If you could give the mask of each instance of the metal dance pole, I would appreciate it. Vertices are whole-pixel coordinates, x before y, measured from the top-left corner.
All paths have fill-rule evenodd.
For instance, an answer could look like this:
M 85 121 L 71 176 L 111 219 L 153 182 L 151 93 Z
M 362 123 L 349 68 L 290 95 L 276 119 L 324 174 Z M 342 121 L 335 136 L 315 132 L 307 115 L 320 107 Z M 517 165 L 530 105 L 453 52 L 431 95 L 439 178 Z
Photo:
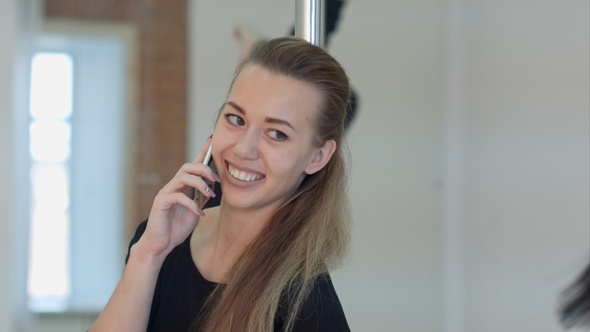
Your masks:
M 324 48 L 325 26 L 325 0 L 296 0 L 296 7 L 295 35 L 302 38 L 315 45 Z

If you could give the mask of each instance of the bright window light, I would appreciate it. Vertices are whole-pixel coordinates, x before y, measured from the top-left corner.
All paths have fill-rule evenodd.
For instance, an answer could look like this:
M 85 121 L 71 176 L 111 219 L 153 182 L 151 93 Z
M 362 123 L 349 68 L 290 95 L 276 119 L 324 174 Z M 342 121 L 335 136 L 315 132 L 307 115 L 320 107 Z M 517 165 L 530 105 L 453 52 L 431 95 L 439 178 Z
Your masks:
M 57 163 L 55 164 L 37 164 L 33 166 L 30 173 L 32 188 L 32 199 L 31 203 L 35 206 L 45 211 L 52 210 L 63 212 L 68 210 L 70 204 L 69 183 L 69 175 L 65 166 L 61 164 Z
M 31 249 L 30 271 L 29 275 L 28 292 L 39 298 L 45 298 L 46 302 L 60 303 L 62 299 L 66 299 L 70 295 L 69 266 L 69 217 L 67 211 L 59 211 L 59 209 L 44 207 L 35 208 L 32 212 L 32 227 L 31 238 L 32 244 Z
M 69 119 L 72 112 L 72 86 L 73 68 L 71 56 L 65 53 L 39 53 L 33 57 L 31 83 L 30 112 L 33 119 L 29 127 L 30 141 L 29 151 L 31 160 L 30 182 L 31 186 L 31 225 L 28 288 L 31 309 L 41 311 L 62 311 L 66 309 L 71 292 L 70 267 L 70 177 L 68 171 L 71 152 L 71 124 Z
M 50 120 L 48 121 L 34 121 L 30 127 L 30 153 L 33 160 L 40 162 L 66 162 L 70 155 L 70 149 L 71 127 L 69 123 L 65 121 L 60 121 Z
M 70 116 L 72 112 L 72 97 L 73 93 L 72 88 L 73 66 L 72 57 L 66 53 L 39 53 L 34 56 L 32 61 L 30 113 L 34 119 L 64 119 Z

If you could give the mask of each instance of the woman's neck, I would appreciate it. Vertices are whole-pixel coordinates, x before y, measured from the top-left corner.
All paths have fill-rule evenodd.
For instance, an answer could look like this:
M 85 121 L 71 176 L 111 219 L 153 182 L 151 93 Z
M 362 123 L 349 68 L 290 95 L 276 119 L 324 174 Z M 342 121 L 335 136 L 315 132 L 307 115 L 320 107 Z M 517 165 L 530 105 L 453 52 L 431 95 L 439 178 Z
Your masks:
M 206 210 L 207 215 L 201 218 L 191 238 L 191 253 L 195 264 L 205 278 L 215 282 L 223 282 L 224 276 L 264 228 L 273 211 L 269 209 L 257 209 L 253 210 L 239 209 L 227 205 L 223 203 L 218 207 Z
M 273 211 L 269 208 L 263 209 L 241 209 L 232 207 L 222 203 L 219 209 L 218 218 L 214 232 L 214 236 L 220 249 L 227 248 L 245 248 L 251 244 L 265 226 Z

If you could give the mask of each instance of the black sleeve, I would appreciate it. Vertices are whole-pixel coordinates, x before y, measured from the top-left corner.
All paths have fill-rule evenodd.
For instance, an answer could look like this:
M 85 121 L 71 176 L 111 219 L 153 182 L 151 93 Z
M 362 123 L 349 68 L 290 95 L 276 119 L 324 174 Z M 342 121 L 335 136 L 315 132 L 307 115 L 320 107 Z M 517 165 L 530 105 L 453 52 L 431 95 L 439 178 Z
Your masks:
M 329 275 L 324 275 L 319 278 L 302 307 L 294 326 L 293 332 L 323 331 L 338 332 L 349 332 L 350 330 L 342 307 Z
M 131 247 L 136 243 L 137 243 L 145 231 L 147 224 L 147 220 L 146 220 L 142 222 L 141 222 L 137 228 L 135 233 L 129 244 L 128 249 L 127 255 L 125 259 L 125 264 L 127 264 L 129 258 Z

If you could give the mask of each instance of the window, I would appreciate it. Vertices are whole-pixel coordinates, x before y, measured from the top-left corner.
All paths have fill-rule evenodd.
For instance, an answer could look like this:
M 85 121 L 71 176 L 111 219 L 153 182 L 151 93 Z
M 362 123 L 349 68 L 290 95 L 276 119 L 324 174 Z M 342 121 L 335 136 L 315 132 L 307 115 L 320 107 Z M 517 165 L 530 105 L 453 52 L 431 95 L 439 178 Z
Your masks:
M 32 309 L 38 310 L 44 308 L 50 311 L 63 310 L 70 295 L 70 264 L 69 260 L 70 198 L 69 190 L 70 182 L 69 166 L 71 150 L 72 78 L 73 65 L 71 56 L 66 53 L 38 53 L 32 59 L 30 113 L 32 120 L 30 126 L 30 146 L 29 151 L 31 159 L 30 179 L 31 187 L 31 228 L 28 291 L 31 298 L 36 299 Z
M 124 198 L 125 122 L 126 52 L 125 43 L 120 38 L 53 35 L 40 38 L 39 50 L 32 59 L 31 72 L 29 145 L 31 202 L 30 211 L 30 245 L 28 286 L 29 308 L 35 312 L 64 312 L 68 311 L 97 312 L 103 309 L 120 277 L 124 266 L 125 245 L 123 240 L 124 218 Z

